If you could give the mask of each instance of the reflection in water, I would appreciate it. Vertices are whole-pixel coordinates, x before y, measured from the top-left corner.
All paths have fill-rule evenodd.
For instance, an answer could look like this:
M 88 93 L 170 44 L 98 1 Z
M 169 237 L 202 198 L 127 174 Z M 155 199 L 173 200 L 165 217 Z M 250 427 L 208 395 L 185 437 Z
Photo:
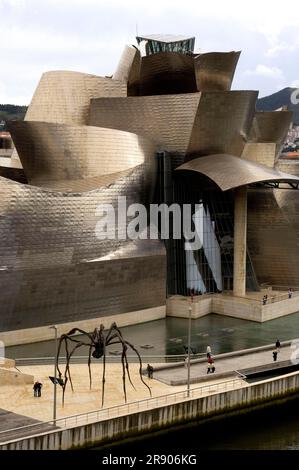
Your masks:
M 281 341 L 299 337 L 299 312 L 294 314 L 264 323 L 259 323 L 212 314 L 192 321 L 192 333 L 191 346 L 197 352 L 205 353 L 207 344 L 211 345 L 214 354 L 249 348 L 274 343 L 278 337 Z M 170 318 L 127 327 L 121 329 L 125 338 L 136 346 L 143 356 L 184 354 L 184 348 L 187 344 L 187 337 L 188 319 Z M 8 357 L 18 358 L 23 357 L 49 356 L 53 354 L 53 341 L 44 342 L 7 348 L 6 353 Z M 77 354 L 87 355 L 87 351 L 82 348 Z M 141 347 L 145 345 L 149 346 L 148 350 Z

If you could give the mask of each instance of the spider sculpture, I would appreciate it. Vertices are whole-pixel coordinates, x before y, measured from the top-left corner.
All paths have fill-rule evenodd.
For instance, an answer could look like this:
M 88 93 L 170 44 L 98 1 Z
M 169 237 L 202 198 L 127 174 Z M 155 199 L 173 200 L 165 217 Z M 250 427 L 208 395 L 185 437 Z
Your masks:
M 88 333 L 76 327 L 60 337 L 56 359 L 57 369 L 60 380 L 63 376 L 63 386 L 62 401 L 64 405 L 65 388 L 69 379 L 72 391 L 74 390 L 70 371 L 70 361 L 75 351 L 82 346 L 87 346 L 89 349 L 88 362 L 90 389 L 92 385 L 91 364 L 91 358 L 99 359 L 103 357 L 102 391 L 102 407 L 104 403 L 105 377 L 106 365 L 106 349 L 108 345 L 119 344 L 122 346 L 121 358 L 123 374 L 122 375 L 124 397 L 127 402 L 126 383 L 126 374 L 131 385 L 136 390 L 131 380 L 127 355 L 127 349 L 130 348 L 135 352 L 139 362 L 139 374 L 141 381 L 148 389 L 151 396 L 151 388 L 144 382 L 142 375 L 142 361 L 139 353 L 133 345 L 124 339 L 120 330 L 114 322 L 105 336 L 104 325 L 100 324 L 100 328 L 96 328 L 92 333 Z M 65 347 L 66 363 L 64 375 L 59 368 L 59 358 L 62 345 Z M 85 341 L 71 336 L 79 333 L 88 337 Z

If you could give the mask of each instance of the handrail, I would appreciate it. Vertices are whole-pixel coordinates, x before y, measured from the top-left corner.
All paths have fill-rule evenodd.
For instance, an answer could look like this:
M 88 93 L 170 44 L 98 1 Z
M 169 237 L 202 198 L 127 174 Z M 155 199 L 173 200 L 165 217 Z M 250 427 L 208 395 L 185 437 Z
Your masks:
M 170 402 L 176 403 L 180 399 L 185 399 L 190 400 L 197 394 L 207 389 L 207 391 L 217 392 L 219 387 L 223 388 L 225 386 L 226 391 L 229 383 L 230 384 L 240 383 L 240 377 L 228 380 L 190 389 L 190 396 L 187 395 L 187 390 L 158 396 L 152 398 L 144 399 L 110 407 L 92 411 L 68 416 L 56 419 L 55 424 L 52 420 L 44 422 L 43 421 L 15 428 L 0 431 L 0 437 L 8 433 L 30 430 L 48 425 L 67 428 L 74 424 L 78 424 L 78 420 L 85 418 L 86 423 L 92 422 L 88 418 L 96 414 L 93 422 L 103 419 L 108 419 L 114 415 L 114 417 L 120 416 L 122 414 L 129 414 L 138 411 L 143 411 L 163 405 L 160 401 L 164 401 L 164 405 Z M 137 406 L 137 410 L 131 409 Z M 0 441 L 0 447 L 4 443 Z M 117 414 L 112 412 L 117 411 Z M 147 405 L 145 407 L 141 405 Z
M 142 361 L 145 362 L 153 359 L 156 360 L 161 360 L 161 362 L 183 362 L 186 356 L 185 352 L 181 354 L 165 355 L 158 355 L 152 354 L 146 355 L 140 354 Z M 18 366 L 27 365 L 23 363 L 29 362 L 31 363 L 38 362 L 43 362 L 48 361 L 54 362 L 54 356 L 42 356 L 44 357 L 15 358 L 16 363 Z M 111 354 L 106 356 L 106 362 L 112 362 L 118 360 L 120 355 L 115 354 Z M 74 355 L 72 358 L 73 362 L 84 360 L 88 361 L 88 356 L 84 356 Z M 192 355 L 192 359 L 197 359 L 207 354 L 204 352 L 199 352 Z M 127 358 L 136 360 L 138 363 L 138 358 L 134 355 L 127 355 Z M 66 360 L 66 356 L 61 356 L 60 359 L 62 362 Z

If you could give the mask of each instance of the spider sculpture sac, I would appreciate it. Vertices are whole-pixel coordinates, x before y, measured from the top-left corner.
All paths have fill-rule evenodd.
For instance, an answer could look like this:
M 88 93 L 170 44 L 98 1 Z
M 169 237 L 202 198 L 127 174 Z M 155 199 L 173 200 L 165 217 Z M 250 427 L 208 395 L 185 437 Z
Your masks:
M 111 345 L 118 344 L 122 345 L 121 359 L 123 375 L 122 373 L 123 390 L 125 401 L 127 401 L 126 382 L 126 374 L 132 387 L 136 390 L 132 382 L 130 374 L 127 353 L 128 348 L 131 348 L 138 358 L 139 366 L 139 374 L 141 382 L 147 387 L 151 396 L 151 388 L 144 382 L 142 375 L 142 361 L 138 350 L 130 343 L 124 339 L 120 330 L 114 322 L 108 331 L 105 336 L 104 327 L 102 324 L 91 333 L 88 333 L 76 327 L 60 337 L 56 359 L 57 369 L 60 380 L 63 376 L 63 386 L 62 401 L 64 405 L 65 389 L 69 379 L 72 391 L 74 391 L 70 370 L 70 361 L 75 351 L 82 346 L 87 346 L 89 349 L 88 362 L 90 389 L 92 385 L 91 364 L 91 358 L 99 359 L 103 357 L 102 391 L 102 407 L 104 404 L 105 377 L 106 367 L 106 348 Z M 62 345 L 65 347 L 66 363 L 64 375 L 59 368 L 59 358 Z M 73 337 L 75 334 L 79 334 L 86 335 L 86 341 Z

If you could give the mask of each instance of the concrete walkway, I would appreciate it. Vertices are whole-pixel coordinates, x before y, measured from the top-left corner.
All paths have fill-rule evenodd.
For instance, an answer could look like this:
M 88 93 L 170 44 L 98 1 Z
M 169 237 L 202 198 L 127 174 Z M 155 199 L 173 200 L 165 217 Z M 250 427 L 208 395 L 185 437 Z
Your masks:
M 236 355 L 220 358 L 214 357 L 214 364 L 216 369 L 215 374 L 211 374 L 207 376 L 207 361 L 192 363 L 191 361 L 190 375 L 192 380 L 199 382 L 203 379 L 212 378 L 216 378 L 218 374 L 222 374 L 231 372 L 233 376 L 235 371 L 270 364 L 278 364 L 273 362 L 272 349 L 268 350 L 254 350 L 243 355 Z M 155 379 L 167 384 L 174 384 L 175 381 L 187 380 L 187 367 L 181 364 L 175 367 L 164 368 L 154 372 L 154 377 Z M 281 347 L 277 362 L 289 361 L 293 352 L 289 345 Z
M 55 427 L 41 422 L 32 418 L 15 413 L 0 408 L 0 442 L 9 440 L 9 439 L 21 437 L 39 432 L 45 432 L 49 430 L 55 429 Z M 9 430 L 38 423 L 40 423 L 40 426 L 35 426 L 31 432 L 30 429 L 9 432 Z M 5 430 L 5 434 L 3 436 L 1 433 L 4 433 Z

